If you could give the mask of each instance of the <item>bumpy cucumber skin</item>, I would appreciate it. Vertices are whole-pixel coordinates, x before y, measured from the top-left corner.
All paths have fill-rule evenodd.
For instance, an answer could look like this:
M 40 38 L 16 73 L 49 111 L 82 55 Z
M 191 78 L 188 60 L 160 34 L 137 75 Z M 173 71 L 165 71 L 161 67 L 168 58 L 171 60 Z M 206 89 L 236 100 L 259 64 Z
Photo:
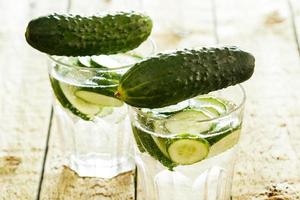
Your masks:
M 63 107 L 69 110 L 74 114 L 77 116 L 78 116 L 84 120 L 88 120 L 86 121 L 92 120 L 92 118 L 81 112 L 72 105 L 67 99 L 64 94 L 59 85 L 59 82 L 53 78 L 50 77 L 51 86 L 52 86 L 54 93 L 56 97 L 60 103 Z
M 250 78 L 254 71 L 255 59 L 251 54 L 241 50 L 236 47 L 224 47 L 220 48 L 205 48 L 189 50 L 187 49 L 171 53 L 159 54 L 136 64 L 124 74 L 120 81 L 117 96 L 128 104 L 137 107 L 158 108 L 174 104 L 201 94 L 205 94 L 210 92 L 243 82 Z
M 25 36 L 27 41 L 30 45 L 38 50 L 46 53 L 52 55 L 77 56 L 97 55 L 102 54 L 112 54 L 124 52 L 131 50 L 139 46 L 142 42 L 146 40 L 150 34 L 152 29 L 152 20 L 147 16 L 139 13 L 131 12 L 119 12 L 100 16 L 83 17 L 78 15 L 64 15 L 54 14 L 38 18 L 33 20 L 28 24 Z

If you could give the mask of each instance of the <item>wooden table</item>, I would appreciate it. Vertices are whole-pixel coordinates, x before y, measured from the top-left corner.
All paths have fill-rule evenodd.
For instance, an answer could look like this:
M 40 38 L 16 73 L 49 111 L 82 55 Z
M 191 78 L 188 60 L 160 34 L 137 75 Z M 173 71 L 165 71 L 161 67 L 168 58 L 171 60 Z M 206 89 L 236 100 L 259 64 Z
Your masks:
M 152 35 L 158 45 L 158 51 L 175 48 L 210 45 L 225 44 L 236 45 L 253 53 L 256 58 L 256 66 L 255 73 L 252 79 L 243 84 L 247 92 L 247 100 L 241 146 L 235 170 L 234 182 L 232 195 L 235 200 L 253 199 L 284 200 L 291 200 L 300 199 L 300 171 L 298 161 L 300 157 L 300 52 L 299 44 L 300 38 L 300 2 L 296 0 L 244 0 L 240 1 L 230 0 L 189 0 L 184 3 L 194 3 L 189 7 L 184 7 L 180 1 L 176 3 L 183 7 L 183 11 L 194 14 L 191 19 L 196 20 L 197 25 L 192 26 L 192 32 L 182 37 L 174 33 L 174 29 L 161 21 L 169 16 L 176 17 L 176 13 L 171 11 L 171 6 L 175 0 L 169 0 L 169 4 L 161 5 L 164 1 L 154 0 L 150 1 L 144 0 L 144 9 L 154 18 L 155 27 Z M 133 199 L 134 194 L 133 183 L 133 172 L 125 173 L 112 180 L 105 180 L 93 178 L 79 178 L 74 172 L 62 166 L 63 160 L 56 121 L 51 109 L 51 91 L 47 75 L 46 61 L 45 56 L 29 47 L 24 40 L 24 33 L 26 25 L 31 18 L 53 12 L 65 11 L 68 1 L 32 0 L 1 0 L 0 5 L 1 10 L 0 19 L 0 162 L 0 199 L 6 200 L 41 199 L 98 199 L 102 200 L 111 199 Z M 107 4 L 112 3 L 107 0 Z

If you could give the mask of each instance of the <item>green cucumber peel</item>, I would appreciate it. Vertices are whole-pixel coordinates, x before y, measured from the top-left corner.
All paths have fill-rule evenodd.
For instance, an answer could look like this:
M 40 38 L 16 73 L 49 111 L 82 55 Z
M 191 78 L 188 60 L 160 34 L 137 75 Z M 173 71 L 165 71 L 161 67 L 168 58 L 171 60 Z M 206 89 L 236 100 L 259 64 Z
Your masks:
M 167 146 L 168 155 L 169 155 L 171 160 L 176 163 L 180 165 L 188 165 L 196 163 L 204 159 L 208 156 L 210 146 L 209 142 L 205 139 L 197 135 L 186 133 L 184 134 L 179 134 L 175 137 L 171 139 L 168 139 Z
M 155 159 L 159 161 L 159 162 L 170 170 L 173 171 L 173 168 L 177 166 L 177 164 L 172 161 L 167 157 L 161 151 L 155 142 L 150 134 L 143 131 L 135 127 L 134 126 L 136 137 L 140 138 L 139 139 L 140 143 L 143 147 L 146 152 Z

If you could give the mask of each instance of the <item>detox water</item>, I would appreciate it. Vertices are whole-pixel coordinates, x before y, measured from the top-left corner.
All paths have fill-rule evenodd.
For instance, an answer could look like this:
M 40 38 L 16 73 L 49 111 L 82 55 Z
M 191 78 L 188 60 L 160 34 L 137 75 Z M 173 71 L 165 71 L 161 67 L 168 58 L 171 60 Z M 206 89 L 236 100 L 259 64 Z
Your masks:
M 118 64 L 136 61 L 137 57 L 132 57 L 132 59 L 128 56 L 122 56 L 122 60 L 117 60 L 107 56 L 102 56 L 92 60 L 88 60 L 89 58 L 63 58 L 52 64 L 50 68 L 50 79 L 56 102 L 54 105 L 59 130 L 65 149 L 66 157 L 68 157 L 66 165 L 82 176 L 93 176 L 105 178 L 111 178 L 121 173 L 135 169 L 133 153 L 133 148 L 129 118 L 127 114 L 127 108 L 125 104 L 114 97 L 114 93 L 118 84 L 120 78 L 129 68 L 118 68 Z M 111 68 L 94 68 L 88 64 L 96 61 L 100 65 L 106 64 Z M 62 64 L 62 62 L 67 63 L 67 65 Z
M 233 94 L 244 91 L 238 86 L 236 86 L 191 99 L 169 107 L 157 109 L 145 109 L 131 108 L 131 117 L 133 133 L 136 143 L 136 162 L 138 170 L 137 177 L 137 200 L 226 200 L 230 199 L 236 148 L 240 136 L 243 112 L 243 106 L 244 98 Z

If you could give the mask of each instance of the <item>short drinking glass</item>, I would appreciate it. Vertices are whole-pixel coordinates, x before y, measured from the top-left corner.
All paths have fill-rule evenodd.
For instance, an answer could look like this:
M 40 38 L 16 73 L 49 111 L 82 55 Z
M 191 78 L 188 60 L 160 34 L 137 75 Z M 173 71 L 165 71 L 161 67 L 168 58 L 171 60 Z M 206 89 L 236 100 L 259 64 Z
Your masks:
M 120 77 L 135 63 L 148 56 L 153 54 L 155 47 L 153 41 L 149 39 L 134 50 L 126 53 L 112 55 L 106 55 L 83 57 L 64 57 L 50 56 L 49 73 L 51 84 L 56 100 L 54 106 L 55 115 L 58 122 L 58 127 L 57 131 L 62 136 L 61 139 L 65 149 L 65 156 L 69 158 L 66 165 L 78 173 L 79 176 L 88 176 L 95 177 L 110 178 L 124 172 L 129 171 L 135 168 L 130 125 L 126 105 L 122 102 L 114 97 Z
M 130 107 L 131 122 L 134 136 L 136 142 L 135 155 L 137 166 L 137 200 L 181 200 L 185 199 L 192 200 L 228 200 L 230 199 L 236 148 L 240 135 L 242 123 L 245 98 L 245 94 L 242 86 L 236 85 L 204 95 L 198 96 L 171 106 L 155 109 L 140 108 Z

